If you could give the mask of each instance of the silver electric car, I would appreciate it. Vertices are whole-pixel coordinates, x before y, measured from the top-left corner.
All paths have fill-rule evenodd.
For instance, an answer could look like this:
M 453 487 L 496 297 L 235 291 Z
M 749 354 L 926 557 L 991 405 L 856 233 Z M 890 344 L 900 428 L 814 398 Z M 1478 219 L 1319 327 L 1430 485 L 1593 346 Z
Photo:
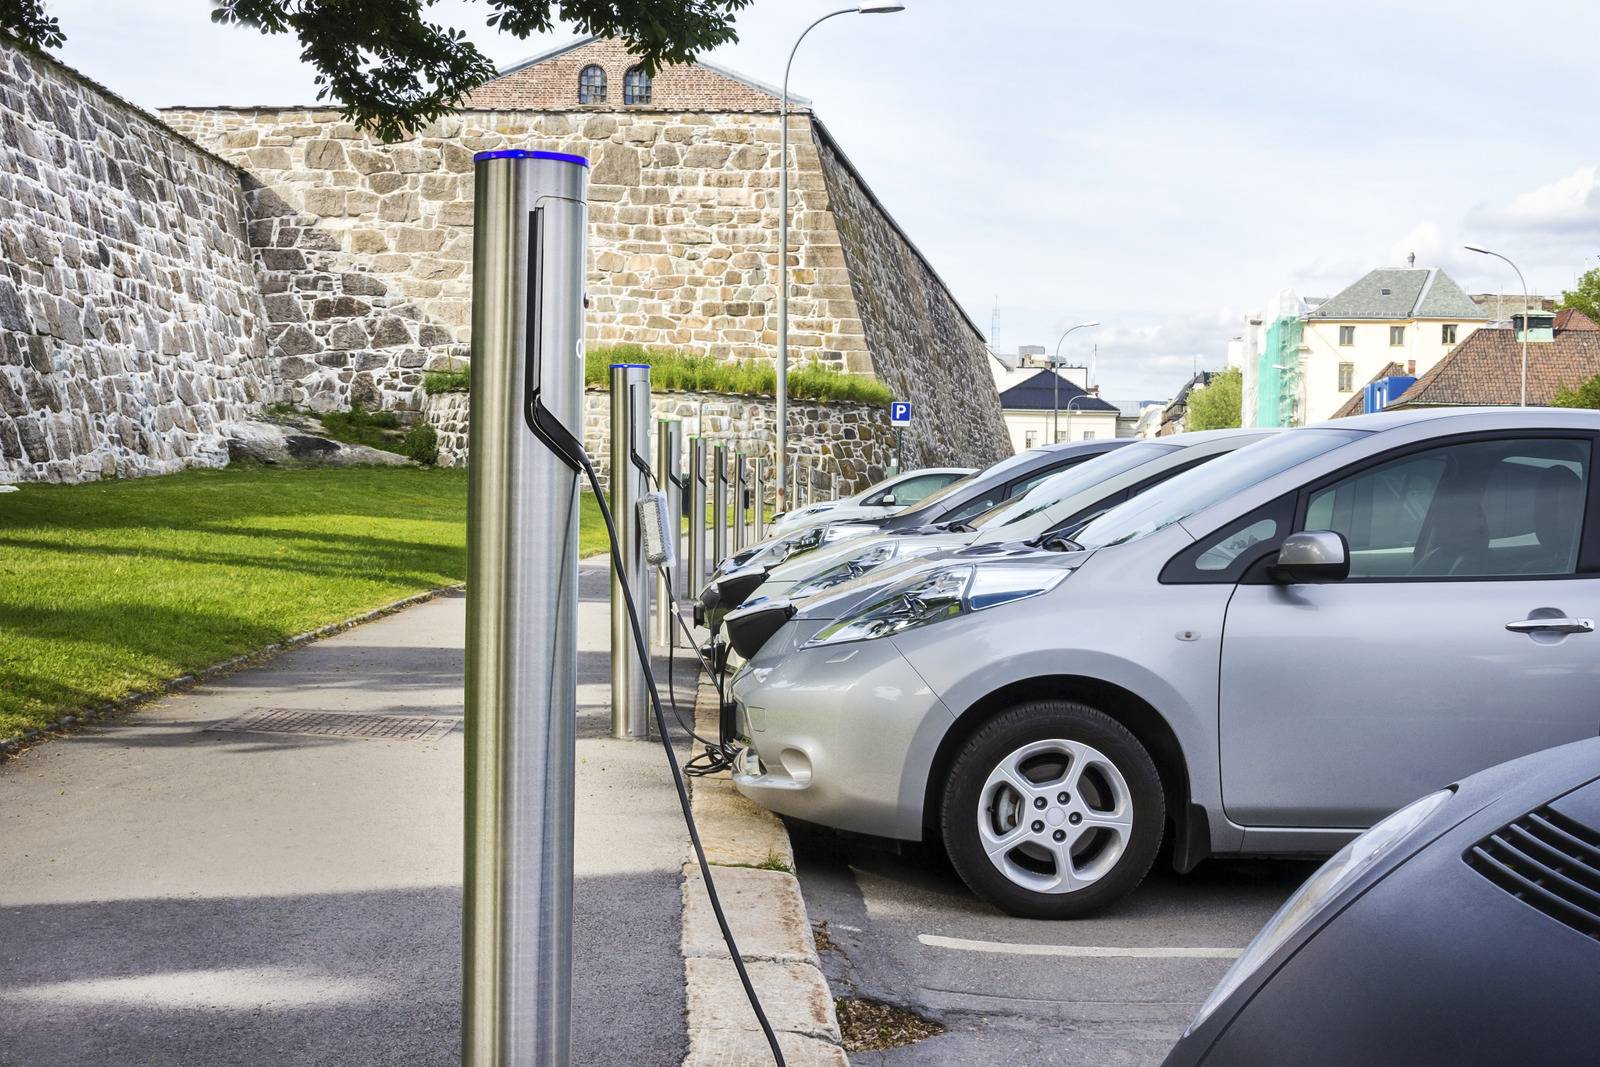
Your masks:
M 775 517 L 772 528 L 774 533 L 786 533 L 819 523 L 859 518 L 880 517 L 918 503 L 926 497 L 951 484 L 974 473 L 974 468 L 952 468 L 940 467 L 914 470 L 893 475 L 859 493 L 802 507 Z
M 1139 884 L 1168 835 L 1176 868 L 1186 870 L 1208 854 L 1326 854 L 1410 799 L 1509 758 L 1600 731 L 1600 518 L 1592 485 L 1600 412 L 1546 409 L 1449 409 L 1364 416 L 1284 432 L 1173 478 L 1048 546 L 969 549 L 861 580 L 798 607 L 731 682 L 739 733 L 749 741 L 734 779 L 741 792 L 778 812 L 846 829 L 901 839 L 941 838 L 962 878 L 980 895 L 1014 914 L 1069 918 L 1106 906 Z
M 1069 529 L 1180 473 L 1279 432 L 1273 429 L 1229 429 L 1185 433 L 1136 443 L 1088 461 L 1041 481 L 1023 496 L 999 503 L 988 511 L 947 529 L 906 531 L 880 536 L 853 537 L 830 544 L 775 565 L 754 591 L 765 598 L 787 597 L 798 599 L 821 593 L 890 563 L 974 544 L 993 544 L 1038 538 L 1058 530 Z

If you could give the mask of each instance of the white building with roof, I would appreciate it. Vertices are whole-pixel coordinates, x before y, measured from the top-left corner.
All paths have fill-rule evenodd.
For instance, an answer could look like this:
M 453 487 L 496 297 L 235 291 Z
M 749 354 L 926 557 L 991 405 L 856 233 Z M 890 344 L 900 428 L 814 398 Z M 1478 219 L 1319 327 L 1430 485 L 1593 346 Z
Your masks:
M 1328 420 L 1367 382 L 1390 363 L 1398 363 L 1407 374 L 1422 376 L 1458 344 L 1490 320 L 1490 316 L 1441 269 L 1409 267 L 1374 270 L 1303 315 L 1299 341 L 1299 423 Z

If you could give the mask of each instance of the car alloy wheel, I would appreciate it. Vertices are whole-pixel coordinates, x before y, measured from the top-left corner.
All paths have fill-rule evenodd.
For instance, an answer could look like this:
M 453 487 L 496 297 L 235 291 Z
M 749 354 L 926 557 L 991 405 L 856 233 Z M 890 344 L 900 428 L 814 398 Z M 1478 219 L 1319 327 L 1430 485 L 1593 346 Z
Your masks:
M 1012 914 L 1038 918 L 1074 919 L 1105 907 L 1136 887 L 1152 865 L 1165 824 L 1165 800 L 1155 763 L 1138 739 L 1121 723 L 1094 708 L 1075 702 L 1044 700 L 1012 707 L 982 724 L 967 738 L 951 765 L 940 808 L 942 838 L 953 865 L 973 892 Z
M 1127 782 L 1113 762 L 1097 749 L 1069 739 L 1049 739 L 1027 743 L 1003 758 L 985 782 L 977 803 L 978 834 L 988 858 L 1008 880 L 1029 891 L 1064 894 L 1085 888 L 1111 871 L 1126 850 L 1133 827 L 1133 803 Z

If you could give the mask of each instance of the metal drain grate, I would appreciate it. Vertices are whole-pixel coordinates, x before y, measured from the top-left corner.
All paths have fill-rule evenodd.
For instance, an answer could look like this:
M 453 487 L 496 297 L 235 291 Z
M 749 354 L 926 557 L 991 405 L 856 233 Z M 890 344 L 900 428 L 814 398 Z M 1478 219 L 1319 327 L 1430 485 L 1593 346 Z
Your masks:
M 442 738 L 457 728 L 458 720 L 426 716 L 399 716 L 290 710 L 273 710 L 240 716 L 214 723 L 205 728 L 209 731 L 243 732 L 418 741 L 430 741 Z

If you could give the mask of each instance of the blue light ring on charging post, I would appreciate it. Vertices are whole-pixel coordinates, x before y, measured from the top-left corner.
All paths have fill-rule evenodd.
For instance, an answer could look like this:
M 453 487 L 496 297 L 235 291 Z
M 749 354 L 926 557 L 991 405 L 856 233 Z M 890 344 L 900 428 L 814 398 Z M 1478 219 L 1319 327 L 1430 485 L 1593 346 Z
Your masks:
M 588 167 L 589 161 L 585 157 L 572 154 L 534 150 L 512 149 L 480 151 L 474 155 L 474 162 L 503 158 L 516 159 L 544 159 L 571 163 Z

